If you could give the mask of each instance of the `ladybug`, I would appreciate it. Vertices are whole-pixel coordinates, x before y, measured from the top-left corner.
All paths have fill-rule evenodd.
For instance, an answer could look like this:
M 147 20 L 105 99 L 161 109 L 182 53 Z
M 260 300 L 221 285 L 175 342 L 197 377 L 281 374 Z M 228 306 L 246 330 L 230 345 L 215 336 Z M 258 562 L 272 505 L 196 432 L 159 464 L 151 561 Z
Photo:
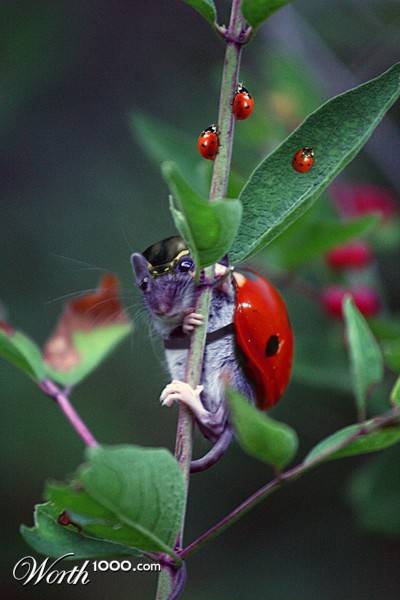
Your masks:
M 293 356 L 294 338 L 285 303 L 276 288 L 265 278 L 253 271 L 248 270 L 234 274 L 236 296 L 234 316 L 234 323 L 236 340 L 244 360 L 244 369 L 255 384 L 256 402 L 257 408 L 264 410 L 268 409 L 275 405 L 283 394 L 290 380 Z
M 254 389 L 256 404 L 260 410 L 265 410 L 275 405 L 283 394 L 289 382 L 292 364 L 294 343 L 293 334 L 285 304 L 278 291 L 267 279 L 250 269 L 233 272 L 232 278 L 235 290 L 235 302 L 233 314 L 233 322 L 207 333 L 205 343 L 210 344 L 234 333 L 236 357 L 242 364 L 244 373 Z M 142 254 L 146 267 L 145 274 L 156 280 L 169 275 L 169 285 L 172 285 L 172 276 L 177 275 L 176 289 L 180 290 L 185 272 L 193 282 L 193 276 L 194 264 L 186 243 L 180 236 L 172 236 L 147 248 Z M 178 326 L 164 341 L 165 350 L 189 349 L 191 341 L 189 336 L 182 331 L 182 327 Z M 221 261 L 220 266 L 227 266 Z M 219 281 L 218 276 L 215 283 Z
M 254 101 L 253 97 L 249 94 L 248 90 L 241 84 L 239 84 L 236 91 L 233 101 L 232 106 L 232 111 L 234 115 L 237 120 L 244 120 L 248 118 L 252 113 L 254 109 Z
M 217 126 L 213 124 L 204 130 L 200 135 L 197 142 L 197 145 L 199 152 L 203 158 L 210 160 L 215 160 L 216 156 L 218 152 L 220 143 L 219 140 L 219 131 Z
M 309 171 L 312 167 L 314 163 L 314 152 L 312 148 L 308 147 L 303 147 L 295 153 L 292 161 L 292 165 L 294 170 L 300 173 L 305 173 Z

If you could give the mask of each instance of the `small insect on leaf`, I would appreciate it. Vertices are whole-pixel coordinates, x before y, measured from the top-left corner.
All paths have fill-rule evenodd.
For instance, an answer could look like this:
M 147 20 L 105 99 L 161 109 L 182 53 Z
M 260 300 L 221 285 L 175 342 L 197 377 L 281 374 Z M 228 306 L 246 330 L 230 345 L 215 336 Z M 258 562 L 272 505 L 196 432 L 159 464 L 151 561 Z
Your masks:
M 309 171 L 313 167 L 314 161 L 314 152 L 312 148 L 307 147 L 303 147 L 295 153 L 292 161 L 292 165 L 295 171 L 301 173 L 305 173 Z

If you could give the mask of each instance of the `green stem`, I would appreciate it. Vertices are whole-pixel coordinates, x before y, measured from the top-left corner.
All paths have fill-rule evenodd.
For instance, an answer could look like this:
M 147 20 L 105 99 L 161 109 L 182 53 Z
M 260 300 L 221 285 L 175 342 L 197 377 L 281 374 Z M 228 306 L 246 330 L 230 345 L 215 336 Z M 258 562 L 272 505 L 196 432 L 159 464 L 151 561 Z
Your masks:
M 215 160 L 209 198 L 211 202 L 219 198 L 226 197 L 230 170 L 234 130 L 234 119 L 232 113 L 232 101 L 238 82 L 241 55 L 246 29 L 246 25 L 241 12 L 241 6 L 242 0 L 232 0 L 230 23 L 225 37 L 227 41 L 221 85 L 218 121 L 220 144 L 219 152 Z M 196 311 L 204 316 L 204 324 L 196 329 L 192 336 L 187 362 L 185 380 L 194 388 L 200 383 L 201 377 L 210 303 L 212 292 L 211 288 L 202 285 L 199 289 L 196 307 Z M 185 495 L 186 503 L 188 495 L 193 442 L 193 417 L 189 410 L 181 402 L 179 410 L 176 438 L 175 454 L 184 476 L 186 486 Z M 174 587 L 174 572 L 169 568 L 165 568 L 160 572 L 156 600 L 168 600 Z M 184 511 L 179 535 L 177 541 L 177 549 L 182 547 L 185 517 Z M 208 267 L 205 271 L 205 277 L 211 280 L 214 274 L 214 267 Z

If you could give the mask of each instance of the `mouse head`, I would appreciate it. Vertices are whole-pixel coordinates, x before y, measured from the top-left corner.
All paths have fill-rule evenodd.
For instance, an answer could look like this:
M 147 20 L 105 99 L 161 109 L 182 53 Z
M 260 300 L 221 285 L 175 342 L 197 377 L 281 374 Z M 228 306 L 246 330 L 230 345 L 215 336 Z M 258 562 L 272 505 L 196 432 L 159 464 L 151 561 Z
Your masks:
M 150 246 L 142 254 L 134 253 L 131 258 L 132 264 L 136 277 L 136 284 L 142 292 L 145 303 L 155 320 L 156 328 L 164 333 L 170 331 L 182 322 L 183 317 L 189 308 L 193 308 L 195 299 L 195 285 L 194 281 L 195 265 L 186 244 L 183 239 L 178 236 L 173 236 Z

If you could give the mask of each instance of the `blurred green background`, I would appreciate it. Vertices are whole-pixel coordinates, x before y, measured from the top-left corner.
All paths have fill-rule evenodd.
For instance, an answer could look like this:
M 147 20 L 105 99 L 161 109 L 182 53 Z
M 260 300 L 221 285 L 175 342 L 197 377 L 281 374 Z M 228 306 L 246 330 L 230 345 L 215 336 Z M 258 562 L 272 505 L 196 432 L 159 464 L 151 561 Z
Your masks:
M 187 169 L 196 161 L 193 180 L 207 167 L 197 161 L 195 142 L 198 132 L 215 120 L 224 45 L 199 16 L 179 0 L 143 2 L 2 0 L 0 7 L 0 196 L 1 210 L 0 309 L 7 319 L 43 344 L 57 320 L 65 296 L 95 287 L 103 269 L 118 273 L 123 285 L 123 298 L 136 324 L 135 334 L 74 392 L 74 403 L 99 440 L 109 443 L 127 442 L 173 448 L 177 411 L 160 410 L 157 398 L 168 377 L 160 362 L 156 339 L 151 338 L 131 276 L 129 254 L 175 232 L 168 210 L 167 189 L 148 153 L 154 122 L 143 118 L 159 120 L 183 133 L 176 137 L 178 152 L 191 140 L 187 157 Z M 381 597 L 397 600 L 400 592 L 400 540 L 388 525 L 386 534 L 362 530 L 345 494 L 351 474 L 372 460 L 368 457 L 329 464 L 270 498 L 189 562 L 189 579 L 184 598 L 220 600 L 229 599 L 305 600 L 309 598 L 358 600 Z M 324 99 L 380 73 L 398 59 L 400 3 L 389 0 L 299 0 L 271 18 L 244 54 L 243 79 L 255 96 L 257 119 L 238 125 L 233 165 L 243 176 L 305 116 Z M 11 578 L 15 561 L 31 552 L 18 535 L 19 523 L 32 523 L 32 507 L 40 500 L 45 478 L 64 479 L 82 460 L 82 445 L 54 406 L 20 373 L 1 361 L 2 541 L 3 598 L 47 599 L 52 597 L 96 599 L 153 598 L 157 577 L 149 574 L 95 574 L 89 586 L 22 586 Z M 354 402 L 348 390 L 348 367 L 342 348 L 332 364 L 313 335 L 330 324 L 316 306 L 312 309 L 287 290 L 282 290 L 291 307 L 299 342 L 297 358 L 296 376 L 284 401 L 273 413 L 299 431 L 303 452 L 327 434 L 355 419 Z M 185 539 L 191 540 L 271 476 L 263 464 L 250 460 L 234 444 L 221 464 L 209 472 L 192 478 Z M 399 110 L 397 106 L 381 126 L 365 150 L 345 172 L 343 181 L 377 184 L 399 195 Z M 379 283 L 385 291 L 386 310 L 393 314 L 400 309 L 399 251 L 393 246 L 379 255 Z M 398 447 L 384 453 L 392 467 L 400 458 Z M 321 262 L 316 261 L 307 276 L 323 278 Z M 176 135 L 172 130 L 159 136 L 170 144 Z M 385 392 L 374 397 L 379 409 L 385 402 Z M 397 480 L 398 495 L 393 498 L 400 514 L 400 485 Z M 319 357 L 326 358 L 323 376 L 318 369 Z M 226 15 L 229 2 L 218 2 L 221 13 Z M 151 155 L 162 158 L 165 149 L 157 147 Z M 300 349 L 309 348 L 308 364 Z M 197 453 L 206 448 L 199 438 Z M 136 123 L 136 136 L 132 135 L 132 117 Z

